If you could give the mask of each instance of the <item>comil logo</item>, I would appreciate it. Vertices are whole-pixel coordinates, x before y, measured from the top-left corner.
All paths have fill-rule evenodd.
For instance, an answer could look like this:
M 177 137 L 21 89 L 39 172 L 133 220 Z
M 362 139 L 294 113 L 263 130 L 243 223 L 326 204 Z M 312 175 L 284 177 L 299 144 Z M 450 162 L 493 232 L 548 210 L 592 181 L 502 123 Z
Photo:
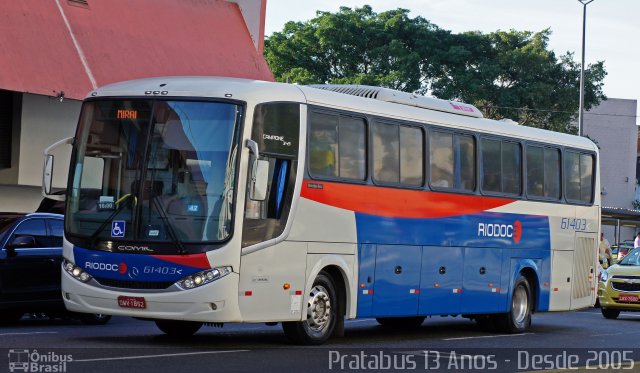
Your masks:
M 484 237 L 507 238 L 512 238 L 515 243 L 519 243 L 521 239 L 522 235 L 522 225 L 520 221 L 517 220 L 512 224 L 481 223 L 478 223 L 478 237 Z

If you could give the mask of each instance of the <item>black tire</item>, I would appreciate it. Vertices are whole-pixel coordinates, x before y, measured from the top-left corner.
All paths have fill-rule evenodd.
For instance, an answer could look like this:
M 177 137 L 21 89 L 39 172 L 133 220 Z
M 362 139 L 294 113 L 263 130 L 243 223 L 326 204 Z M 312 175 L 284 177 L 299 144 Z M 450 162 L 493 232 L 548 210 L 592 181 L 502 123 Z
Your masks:
M 604 318 L 605 317 L 607 319 L 617 319 L 621 311 L 620 310 L 610 309 L 601 308 L 601 312 Z
M 502 314 L 494 315 L 494 323 L 496 331 L 515 334 L 525 332 L 531 326 L 531 318 L 533 307 L 533 298 L 530 284 L 524 276 L 520 275 L 515 281 L 511 298 L 511 302 L 508 313 Z
M 333 280 L 330 275 L 324 271 L 319 273 L 314 282 L 311 290 L 307 297 L 307 316 L 305 320 L 298 322 L 283 322 L 282 325 L 284 333 L 289 340 L 297 344 L 306 345 L 319 345 L 325 342 L 334 332 L 339 317 L 343 317 L 338 310 L 340 309 L 336 290 Z
M 90 325 L 104 325 L 108 323 L 112 317 L 111 315 L 99 314 L 79 314 L 79 319 L 83 324 Z
M 421 316 L 416 316 L 414 317 L 396 317 L 380 318 L 376 318 L 376 321 L 381 325 L 385 327 L 393 328 L 398 329 L 415 329 L 421 326 L 425 318 Z
M 20 320 L 22 317 L 24 313 L 19 311 L 0 311 L 0 324 L 5 324 L 14 323 Z
M 199 322 L 188 321 L 172 320 L 156 320 L 155 322 L 157 326 L 161 331 L 170 336 L 183 338 L 184 337 L 189 337 L 193 335 L 202 327 L 203 323 Z

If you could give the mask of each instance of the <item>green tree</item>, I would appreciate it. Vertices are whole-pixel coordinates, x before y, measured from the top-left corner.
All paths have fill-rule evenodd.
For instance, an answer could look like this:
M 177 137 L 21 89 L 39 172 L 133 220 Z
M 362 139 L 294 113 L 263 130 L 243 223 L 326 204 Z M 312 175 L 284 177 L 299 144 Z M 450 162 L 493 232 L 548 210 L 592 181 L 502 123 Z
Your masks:
M 536 33 L 525 31 L 499 31 L 487 34 L 472 32 L 456 34 L 440 28 L 421 17 L 409 18 L 407 9 L 398 9 L 376 14 L 369 5 L 353 9 L 342 6 L 337 13 L 318 12 L 316 17 L 307 22 L 288 22 L 282 32 L 276 32 L 265 41 L 265 57 L 278 81 L 305 84 L 329 83 L 334 84 L 359 84 L 380 86 L 471 103 L 479 107 L 487 117 L 495 119 L 511 118 L 522 124 L 556 131 L 576 133 L 575 123 L 579 98 L 579 66 L 570 52 L 558 57 L 547 48 L 551 31 L 547 29 Z M 605 98 L 602 89 L 605 72 L 603 61 L 587 66 L 585 74 L 585 107 L 589 109 Z

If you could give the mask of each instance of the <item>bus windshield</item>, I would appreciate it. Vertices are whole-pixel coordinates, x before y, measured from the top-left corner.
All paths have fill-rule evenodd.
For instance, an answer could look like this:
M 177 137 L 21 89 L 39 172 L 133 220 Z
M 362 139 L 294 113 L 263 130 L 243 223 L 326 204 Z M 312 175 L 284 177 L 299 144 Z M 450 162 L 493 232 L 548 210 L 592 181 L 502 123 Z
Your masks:
M 85 238 L 84 244 L 92 246 L 98 241 L 118 241 L 167 242 L 181 250 L 184 244 L 223 241 L 230 235 L 237 145 L 237 132 L 240 108 L 237 104 L 217 102 L 142 100 L 100 100 L 85 102 L 76 139 L 76 149 L 67 207 L 66 229 L 69 237 Z

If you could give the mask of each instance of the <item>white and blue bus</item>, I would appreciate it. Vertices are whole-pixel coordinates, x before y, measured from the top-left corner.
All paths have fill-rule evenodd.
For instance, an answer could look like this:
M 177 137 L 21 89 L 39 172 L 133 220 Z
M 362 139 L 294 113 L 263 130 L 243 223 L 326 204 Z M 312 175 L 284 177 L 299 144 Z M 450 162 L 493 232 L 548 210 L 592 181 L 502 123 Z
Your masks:
M 203 324 L 281 322 L 286 335 L 295 342 L 314 345 L 344 333 L 344 319 L 375 318 L 383 325 L 418 327 L 428 315 L 460 315 L 505 332 L 524 332 L 530 325 L 532 312 L 577 310 L 594 304 L 600 211 L 597 147 L 588 139 L 483 118 L 479 110 L 468 104 L 419 96 L 382 88 L 357 86 L 303 86 L 215 77 L 165 77 L 111 84 L 91 92 L 84 102 L 75 138 L 61 141 L 46 151 L 43 193 L 51 197 L 52 148 L 67 142 L 73 146 L 66 201 L 62 289 L 66 307 L 72 311 L 131 316 L 154 320 L 163 332 L 176 335 L 193 335 Z

